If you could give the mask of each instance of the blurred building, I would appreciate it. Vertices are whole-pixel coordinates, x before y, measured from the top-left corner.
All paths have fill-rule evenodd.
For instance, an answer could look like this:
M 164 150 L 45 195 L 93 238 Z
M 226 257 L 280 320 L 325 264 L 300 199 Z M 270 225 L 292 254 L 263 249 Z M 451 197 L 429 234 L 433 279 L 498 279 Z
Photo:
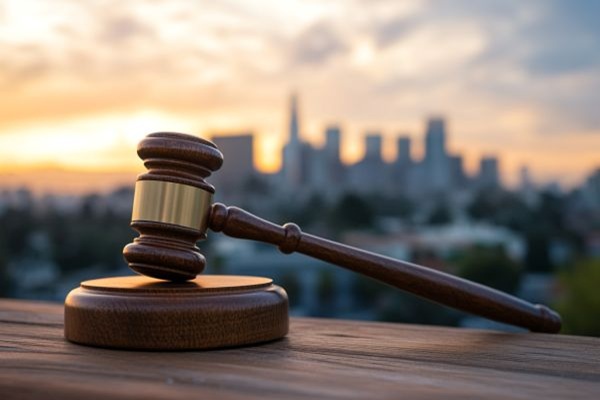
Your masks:
M 364 159 L 370 161 L 377 163 L 382 163 L 382 135 L 378 132 L 368 132 L 365 138 L 365 143 L 366 149 Z
M 345 170 L 341 160 L 341 142 L 342 132 L 340 127 L 336 125 L 332 125 L 327 128 L 325 133 L 326 137 L 325 149 L 326 165 L 326 169 L 328 176 L 328 185 L 327 196 L 334 196 L 340 193 L 342 185 L 338 184 L 345 180 Z
M 587 179 L 583 187 L 583 192 L 584 198 L 588 206 L 593 209 L 600 210 L 600 168 L 599 168 L 591 174 Z
M 410 137 L 406 136 L 400 136 L 397 141 L 397 163 L 401 165 L 409 165 L 413 163 L 411 152 L 411 141 Z
M 430 191 L 437 192 L 443 192 L 449 190 L 451 183 L 450 179 L 449 158 L 446 149 L 446 138 L 445 119 L 438 117 L 428 119 L 427 123 L 425 139 L 425 154 L 424 163 L 427 176 L 426 183 Z
M 449 158 L 450 180 L 453 188 L 456 189 L 464 188 L 468 182 L 463 163 L 463 157 L 460 155 L 451 155 Z
M 519 174 L 520 178 L 519 187 L 519 194 L 525 203 L 529 205 L 529 206 L 533 206 L 537 204 L 539 195 L 530 175 L 529 167 L 525 165 L 520 168 Z
M 328 163 L 327 156 L 325 149 L 321 149 L 313 148 L 309 143 L 302 143 L 301 160 L 301 182 L 303 189 L 302 193 L 296 193 L 302 196 L 306 195 L 307 190 L 310 191 L 322 193 L 327 188 L 331 181 L 330 172 L 327 167 Z
M 348 184 L 350 190 L 367 193 L 379 192 L 390 188 L 389 181 L 389 175 L 387 166 L 384 162 L 382 156 L 382 135 L 378 132 L 367 132 L 365 139 L 365 153 L 361 161 L 353 165 L 349 169 L 349 175 Z
M 497 188 L 500 186 L 499 169 L 499 163 L 497 157 L 484 157 L 480 160 L 480 164 L 478 180 L 478 184 L 480 188 L 488 189 L 491 188 Z
M 298 103 L 297 96 L 293 94 L 290 100 L 289 133 L 288 141 L 284 148 L 283 152 L 282 183 L 285 189 L 294 190 L 298 189 L 302 183 L 302 157 L 303 147 L 300 141 L 300 127 L 298 111 Z
M 473 178 L 466 173 L 463 154 L 449 154 L 447 147 L 448 138 L 445 119 L 441 117 L 431 117 L 426 122 L 424 140 L 424 154 L 422 160 L 415 160 L 412 153 L 413 143 L 408 135 L 401 135 L 397 140 L 397 157 L 393 163 L 389 164 L 382 159 L 383 138 L 380 132 L 374 131 L 367 132 L 365 139 L 365 152 L 363 158 L 355 164 L 347 166 L 342 163 L 340 155 L 342 135 L 340 127 L 336 125 L 328 126 L 325 130 L 325 145 L 320 149 L 300 140 L 300 125 L 297 96 L 291 95 L 289 111 L 289 136 L 283 150 L 282 168 L 279 173 L 279 187 L 281 193 L 294 196 L 296 200 L 305 199 L 316 193 L 330 199 L 342 193 L 350 191 L 399 195 L 403 195 L 417 201 L 438 199 L 441 194 L 445 200 L 461 198 L 461 204 L 468 200 L 474 191 L 484 189 L 501 187 L 499 160 L 495 157 L 485 157 L 481 159 L 479 173 Z
M 397 139 L 397 156 L 392 168 L 392 175 L 391 173 L 392 180 L 391 184 L 395 188 L 397 193 L 404 194 L 408 194 L 410 191 L 409 185 L 410 181 L 410 175 L 414 166 L 414 162 L 412 158 L 411 149 L 411 139 L 407 136 L 402 136 Z
M 340 127 L 336 125 L 333 125 L 326 128 L 325 133 L 326 142 L 325 143 L 325 151 L 328 159 L 334 163 L 341 164 L 341 131 Z
M 302 159 L 303 182 L 304 186 L 324 197 L 333 198 L 343 191 L 344 171 L 340 156 L 341 150 L 341 129 L 337 126 L 333 125 L 326 128 L 325 133 L 326 142 L 323 148 L 314 148 L 307 143 L 303 144 Z
M 218 188 L 217 193 L 218 198 L 230 200 L 236 200 L 236 197 L 243 193 L 250 181 L 255 176 L 254 157 L 254 137 L 251 132 L 235 135 L 223 135 L 213 136 L 212 140 L 224 155 L 225 159 L 222 168 L 208 179 L 214 186 Z

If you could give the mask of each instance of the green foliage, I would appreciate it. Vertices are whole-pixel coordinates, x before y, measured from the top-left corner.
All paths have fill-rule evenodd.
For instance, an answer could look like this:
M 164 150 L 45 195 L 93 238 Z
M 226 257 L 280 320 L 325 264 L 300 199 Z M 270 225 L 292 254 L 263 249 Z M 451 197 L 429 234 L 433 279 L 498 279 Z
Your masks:
M 561 240 L 569 244 L 575 249 L 581 247 L 581 239 L 580 234 L 573 230 L 567 222 L 568 197 L 548 192 L 541 192 L 538 203 L 534 207 L 530 207 L 521 200 L 516 194 L 501 190 L 480 191 L 466 210 L 473 219 L 489 222 L 500 226 L 504 226 L 524 236 L 527 243 L 527 252 L 525 258 L 525 266 L 529 271 L 542 272 L 552 272 L 556 266 L 552 264 L 550 256 L 550 244 L 552 240 Z
M 4 297 L 9 294 L 9 290 L 10 284 L 8 274 L 6 270 L 7 268 L 7 259 L 8 255 L 6 249 L 6 241 L 3 234 L 0 231 L 0 297 Z
M 574 235 L 567 226 L 565 222 L 565 199 L 553 193 L 541 193 L 539 204 L 535 209 L 530 212 L 528 223 L 523 229 L 527 243 L 527 252 L 525 262 L 527 266 L 528 270 L 538 272 L 551 272 L 556 266 L 552 264 L 550 257 L 550 244 L 553 239 L 561 238 L 576 246 Z
M 508 293 L 514 293 L 518 286 L 521 276 L 521 269 L 520 265 L 508 257 L 504 249 L 498 246 L 492 247 L 475 246 L 467 250 L 457 259 L 458 273 L 463 278 L 477 282 Z
M 503 226 L 505 226 L 515 231 L 522 232 L 530 226 L 533 219 L 531 216 L 531 211 L 528 207 L 519 197 L 512 193 L 500 190 L 485 190 L 478 193 L 467 208 L 467 212 L 473 219 L 486 221 Z
M 368 201 L 372 204 L 376 204 L 377 206 L 373 211 L 377 213 L 378 216 L 383 216 L 407 218 L 414 212 L 415 206 L 411 200 L 404 196 L 400 195 L 393 196 L 377 195 L 369 196 Z
M 301 288 L 300 283 L 296 274 L 290 272 L 286 272 L 281 278 L 277 280 L 277 284 L 284 287 L 288 295 L 290 306 L 294 307 L 298 306 L 300 300 L 301 292 Z
M 548 272 L 552 271 L 553 267 L 550 260 L 549 249 L 549 244 L 550 238 L 547 232 L 542 228 L 531 227 L 528 231 L 526 235 L 527 251 L 525 257 L 525 262 L 528 268 L 528 270 L 536 272 Z
M 355 194 L 350 193 L 343 196 L 338 203 L 331 214 L 331 218 L 333 225 L 337 228 L 342 230 L 347 229 L 351 229 L 368 228 L 372 227 L 374 221 L 375 215 L 370 203 L 365 199 Z
M 22 256 L 27 252 L 23 245 L 36 227 L 36 222 L 32 210 L 23 208 L 21 209 L 9 209 L 4 212 L 0 218 L 0 229 L 5 232 L 3 245 L 7 254 L 11 257 L 18 256 Z
M 323 197 L 318 194 L 313 194 L 305 204 L 295 210 L 287 221 L 293 221 L 301 226 L 310 226 L 318 223 L 327 218 L 330 211 L 328 205 L 323 198 Z
M 448 207 L 442 204 L 438 204 L 431 213 L 429 217 L 429 224 L 434 225 L 443 225 L 452 222 L 452 216 L 450 211 Z
M 44 227 L 49 236 L 52 246 L 52 258 L 64 272 L 70 272 L 93 265 L 99 265 L 108 268 L 113 268 L 124 263 L 121 255 L 122 247 L 130 241 L 136 234 L 129 228 L 127 218 L 123 216 L 116 216 L 110 213 L 94 214 L 84 208 L 81 214 L 65 215 L 50 213 L 44 221 L 40 221 L 40 226 Z
M 317 292 L 319 300 L 319 304 L 321 304 L 322 308 L 330 308 L 334 300 L 333 296 L 335 291 L 335 282 L 334 277 L 332 271 L 322 271 L 319 275 L 319 280 L 317 286 Z
M 270 193 L 270 188 L 268 182 L 263 178 L 257 175 L 253 174 L 243 182 L 242 187 L 242 192 L 251 195 L 268 196 Z
M 582 335 L 600 336 L 600 259 L 589 259 L 578 263 L 571 269 L 562 273 L 559 278 L 562 285 L 565 291 L 564 298 L 559 303 L 557 308 L 563 319 L 563 333 Z
M 30 242 L 33 235 L 41 234 L 49 241 L 48 249 L 38 256 L 55 263 L 62 273 L 68 273 L 92 266 L 100 266 L 110 270 L 125 264 L 121 255 L 122 248 L 135 236 L 135 232 L 129 228 L 129 215 L 117 215 L 109 210 L 94 211 L 94 202 L 98 202 L 98 196 L 89 196 L 84 200 L 81 210 L 65 213 L 52 208 L 40 212 L 32 206 L 6 209 L 0 216 L 0 291 L 6 286 L 6 266 L 8 262 L 34 256 L 37 252 Z

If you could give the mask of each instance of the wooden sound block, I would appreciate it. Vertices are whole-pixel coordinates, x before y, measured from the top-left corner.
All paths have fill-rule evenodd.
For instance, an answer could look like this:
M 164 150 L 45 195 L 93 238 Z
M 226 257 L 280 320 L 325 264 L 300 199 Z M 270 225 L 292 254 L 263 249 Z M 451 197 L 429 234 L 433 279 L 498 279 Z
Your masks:
M 85 281 L 80 286 L 69 293 L 65 301 L 65 337 L 70 341 L 81 344 L 112 348 L 158 350 L 183 350 L 206 349 L 253 344 L 273 340 L 285 336 L 288 331 L 288 300 L 286 292 L 280 287 L 273 284 L 271 279 L 259 277 L 216 275 L 202 275 L 191 281 L 183 283 L 168 282 L 142 276 L 117 277 Z

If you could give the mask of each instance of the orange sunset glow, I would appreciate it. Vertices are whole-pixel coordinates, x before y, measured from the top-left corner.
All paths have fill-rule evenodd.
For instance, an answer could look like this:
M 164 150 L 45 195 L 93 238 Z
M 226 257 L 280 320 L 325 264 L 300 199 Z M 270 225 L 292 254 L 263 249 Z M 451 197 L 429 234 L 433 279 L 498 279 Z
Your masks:
M 191 2 L 185 1 L 83 2 L 60 0 L 50 2 L 0 1 L 0 39 L 3 51 L 0 74 L 0 187 L 28 186 L 35 192 L 78 193 L 131 183 L 142 165 L 135 153 L 136 143 L 146 134 L 157 131 L 179 131 L 205 136 L 245 132 L 256 134 L 256 168 L 267 173 L 280 169 L 282 147 L 287 139 L 289 96 L 294 91 L 300 98 L 301 137 L 316 145 L 322 144 L 324 127 L 333 122 L 343 127 L 342 158 L 349 164 L 361 158 L 366 130 L 380 130 L 384 137 L 384 158 L 391 161 L 395 156 L 394 138 L 405 133 L 416 140 L 415 156 L 420 155 L 426 117 L 440 114 L 448 120 L 449 148 L 465 154 L 467 168 L 472 170 L 482 155 L 498 155 L 505 182 L 515 184 L 520 166 L 528 165 L 536 182 L 558 181 L 567 187 L 580 183 L 600 162 L 600 58 L 600 30 L 583 5 L 509 1 L 487 6 L 445 1 L 271 1 Z

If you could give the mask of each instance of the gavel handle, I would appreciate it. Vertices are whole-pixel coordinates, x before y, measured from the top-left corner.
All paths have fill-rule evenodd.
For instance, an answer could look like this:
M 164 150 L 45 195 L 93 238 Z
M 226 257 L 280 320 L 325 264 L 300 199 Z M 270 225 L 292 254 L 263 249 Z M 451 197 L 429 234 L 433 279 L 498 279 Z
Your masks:
M 561 327 L 561 318 L 556 312 L 543 305 L 535 305 L 494 289 L 454 276 L 425 267 L 379 255 L 301 232 L 297 225 L 290 223 L 280 226 L 255 216 L 237 207 L 229 207 L 216 202 L 212 207 L 208 227 L 215 232 L 224 232 L 227 236 L 264 242 L 277 245 L 283 253 L 298 252 L 342 267 L 367 276 L 427 299 L 456 309 L 497 321 L 526 328 L 534 332 L 557 333 Z

